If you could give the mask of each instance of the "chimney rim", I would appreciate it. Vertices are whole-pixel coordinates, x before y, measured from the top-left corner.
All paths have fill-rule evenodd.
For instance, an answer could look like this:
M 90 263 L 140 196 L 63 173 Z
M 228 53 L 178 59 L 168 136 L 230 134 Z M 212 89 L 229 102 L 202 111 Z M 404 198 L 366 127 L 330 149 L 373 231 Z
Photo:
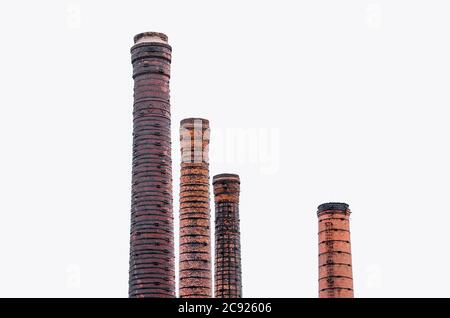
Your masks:
M 134 36 L 134 42 L 135 44 L 146 43 L 163 43 L 168 44 L 168 37 L 166 34 L 159 32 L 147 31 L 149 32 L 143 32 L 138 34 Z
M 240 178 L 238 174 L 228 173 L 223 173 L 213 176 L 213 184 L 218 183 L 216 182 L 231 181 L 237 181 L 240 185 Z
M 320 214 L 321 212 L 328 211 L 336 210 L 346 212 L 348 211 L 349 213 L 349 204 L 340 202 L 327 202 L 329 203 L 324 203 L 319 205 L 317 209 L 318 209 L 318 212 L 316 213 Z
M 182 126 L 188 124 L 195 124 L 196 121 L 202 121 L 202 124 L 206 126 L 209 126 L 209 120 L 207 119 L 201 118 L 197 118 L 191 117 L 193 118 L 186 118 L 181 120 L 180 122 L 180 126 Z

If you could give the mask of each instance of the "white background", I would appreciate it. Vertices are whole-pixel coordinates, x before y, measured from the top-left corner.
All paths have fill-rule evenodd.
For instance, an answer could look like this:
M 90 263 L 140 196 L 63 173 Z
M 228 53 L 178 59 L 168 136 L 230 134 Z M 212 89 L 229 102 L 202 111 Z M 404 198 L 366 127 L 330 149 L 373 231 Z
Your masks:
M 131 172 L 132 113 L 132 72 L 129 52 L 134 34 L 144 31 L 166 32 L 173 48 L 172 81 L 173 145 L 175 220 L 178 216 L 179 146 L 178 138 L 179 120 L 193 116 L 208 118 L 212 126 L 211 173 L 237 172 L 242 176 L 241 219 L 244 296 L 250 297 L 317 297 L 317 204 L 330 201 L 345 201 L 352 210 L 352 239 L 355 293 L 356 297 L 450 297 L 448 267 L 450 168 L 449 133 L 450 25 L 448 1 L 381 0 L 327 1 L 120 1 L 2 1 L 0 11 L 1 58 L 0 69 L 0 296 L 51 297 L 127 297 Z

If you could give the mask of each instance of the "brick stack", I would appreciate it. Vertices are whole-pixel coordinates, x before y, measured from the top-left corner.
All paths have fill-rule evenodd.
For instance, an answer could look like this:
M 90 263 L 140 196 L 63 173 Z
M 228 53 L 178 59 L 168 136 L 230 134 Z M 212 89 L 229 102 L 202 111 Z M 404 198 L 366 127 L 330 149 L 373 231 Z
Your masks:
M 232 174 L 222 174 L 214 176 L 213 181 L 215 200 L 215 298 L 242 298 L 242 293 L 241 261 L 240 240 L 239 209 L 240 179 L 238 175 Z
M 171 136 L 171 125 L 169 87 L 171 55 L 171 47 L 168 43 L 166 34 L 147 32 L 138 35 L 134 38 L 135 44 L 131 49 L 134 85 L 133 136 L 132 193 L 130 259 L 129 280 L 129 297 L 175 297 L 174 243 L 172 195 Z
M 319 230 L 319 298 L 351 298 L 354 296 L 353 289 L 352 266 L 349 217 L 351 213 L 348 204 L 342 203 L 326 203 L 318 206 Z
M 210 133 L 208 120 L 196 118 L 190 118 L 181 121 L 180 133 L 181 151 L 181 159 L 180 210 L 180 270 L 179 293 L 181 298 L 212 298 L 211 250 L 209 183 L 209 161 L 208 156 Z

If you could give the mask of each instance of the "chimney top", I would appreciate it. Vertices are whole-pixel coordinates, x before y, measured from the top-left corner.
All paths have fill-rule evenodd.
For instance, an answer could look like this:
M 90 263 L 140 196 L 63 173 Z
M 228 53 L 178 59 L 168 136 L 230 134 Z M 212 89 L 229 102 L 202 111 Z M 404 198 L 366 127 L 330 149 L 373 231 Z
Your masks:
M 201 118 L 186 118 L 182 120 L 181 119 L 180 125 L 187 124 L 192 124 L 196 122 L 196 121 L 200 121 L 207 124 L 209 123 L 209 120 Z
M 227 173 L 222 173 L 224 174 L 219 174 L 214 176 L 213 179 L 213 184 L 217 182 L 226 181 L 231 181 L 240 183 L 240 179 L 239 175 L 235 174 Z
M 157 32 L 142 32 L 144 33 L 137 34 L 134 38 L 134 40 L 135 44 L 144 43 L 163 43 L 167 44 L 168 42 L 168 38 L 165 34 Z
M 330 203 L 325 203 L 318 206 L 318 213 L 320 213 L 324 211 L 335 210 L 344 211 L 344 212 L 348 210 L 349 206 L 349 205 L 345 203 L 333 202 L 328 202 Z
M 184 128 L 189 129 L 201 128 L 203 130 L 209 129 L 209 120 L 201 118 L 187 118 L 180 121 L 180 128 Z

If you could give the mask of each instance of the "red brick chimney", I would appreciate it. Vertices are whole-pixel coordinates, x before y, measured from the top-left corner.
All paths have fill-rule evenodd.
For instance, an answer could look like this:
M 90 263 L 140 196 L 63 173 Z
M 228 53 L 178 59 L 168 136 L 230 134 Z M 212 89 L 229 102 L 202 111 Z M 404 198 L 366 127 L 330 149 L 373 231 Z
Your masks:
M 209 172 L 209 160 L 208 156 L 210 133 L 208 120 L 197 118 L 189 118 L 181 121 L 180 134 L 182 160 L 181 165 L 180 206 L 180 273 L 179 292 L 181 298 L 208 298 L 212 297 L 211 239 L 210 226 Z
M 319 231 L 318 235 L 319 239 L 319 298 L 351 298 L 354 296 L 353 289 L 352 266 L 350 234 L 350 226 L 349 222 L 350 212 L 348 204 L 342 203 L 326 203 L 318 206 Z
M 133 134 L 132 193 L 131 216 L 131 230 L 129 284 L 129 297 L 175 297 L 174 241 L 173 226 L 172 191 L 171 132 L 171 124 L 169 90 L 171 54 L 171 47 L 165 34 L 153 32 L 147 32 L 136 35 L 134 39 L 135 44 L 131 49 L 134 85 Z
M 214 176 L 213 181 L 215 200 L 215 298 L 242 298 L 242 293 L 241 258 L 239 211 L 240 177 L 235 174 L 222 174 Z

